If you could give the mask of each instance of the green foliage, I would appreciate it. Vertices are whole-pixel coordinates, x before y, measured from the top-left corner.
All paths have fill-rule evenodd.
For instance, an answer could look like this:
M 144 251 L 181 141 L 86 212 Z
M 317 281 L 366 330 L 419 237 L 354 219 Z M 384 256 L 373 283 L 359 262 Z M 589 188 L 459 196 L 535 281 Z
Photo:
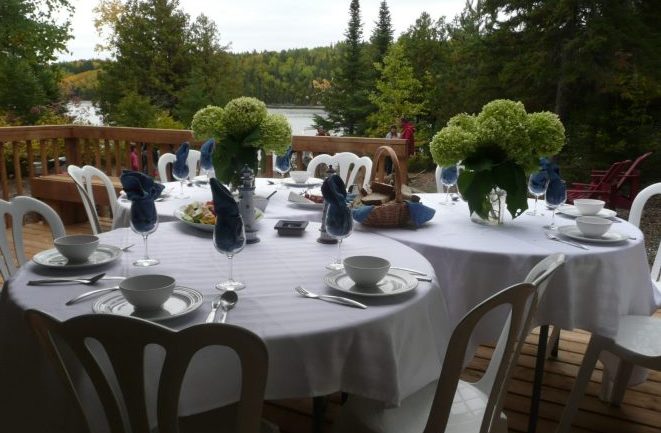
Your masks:
M 379 17 L 370 39 L 371 47 L 373 52 L 372 59 L 372 63 L 382 63 L 393 41 L 393 34 L 394 32 L 391 21 L 391 17 L 389 9 L 385 0 L 380 2 Z
M 417 116 L 423 112 L 423 106 L 420 92 L 423 85 L 413 76 L 413 69 L 405 56 L 403 44 L 393 44 L 383 62 L 383 66 L 376 64 L 376 69 L 381 72 L 381 77 L 376 83 L 376 92 L 370 95 L 370 100 L 377 109 L 367 118 L 370 125 L 369 133 L 373 136 L 383 137 L 388 132 L 390 125 L 394 124 L 403 115 L 412 118 Z
M 205 108 L 201 109 L 194 114 L 191 124 L 191 128 L 196 139 L 201 140 L 206 140 L 210 138 L 219 137 L 221 133 L 220 128 L 222 126 L 223 118 L 223 109 L 220 107 L 210 105 Z
M 222 130 L 229 135 L 239 137 L 245 136 L 253 131 L 260 125 L 267 115 L 267 109 L 265 104 L 261 101 L 255 98 L 249 97 L 239 97 L 228 102 L 223 111 L 222 120 Z

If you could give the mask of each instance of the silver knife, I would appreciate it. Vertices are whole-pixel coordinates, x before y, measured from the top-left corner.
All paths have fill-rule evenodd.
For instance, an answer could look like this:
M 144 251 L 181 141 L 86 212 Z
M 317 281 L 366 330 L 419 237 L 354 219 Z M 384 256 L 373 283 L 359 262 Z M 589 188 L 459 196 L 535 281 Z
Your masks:
M 391 266 L 390 269 L 400 270 L 403 271 L 416 275 L 423 276 L 427 276 L 428 274 L 421 271 L 419 271 L 412 269 L 401 267 L 397 267 Z
M 341 297 L 332 295 L 317 295 L 319 299 L 324 300 L 329 302 L 333 302 L 349 306 L 365 309 L 368 307 L 361 303 L 348 298 Z
M 111 291 L 119 290 L 119 286 L 113 286 L 115 287 L 111 287 L 93 290 L 91 291 L 85 292 L 71 299 L 64 304 L 68 306 L 73 304 L 79 301 L 98 294 Z
M 88 280 L 90 277 L 69 277 L 65 278 L 50 278 L 35 280 L 28 281 L 28 285 L 40 285 L 60 283 L 69 282 L 79 282 L 79 280 Z M 117 276 L 105 276 L 99 279 L 102 280 L 123 280 L 127 277 Z

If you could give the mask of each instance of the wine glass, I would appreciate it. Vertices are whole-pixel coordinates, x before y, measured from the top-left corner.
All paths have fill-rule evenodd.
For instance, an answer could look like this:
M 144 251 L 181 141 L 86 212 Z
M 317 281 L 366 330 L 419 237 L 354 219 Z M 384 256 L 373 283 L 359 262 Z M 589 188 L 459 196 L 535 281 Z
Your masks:
M 351 217 L 351 213 L 349 212 L 345 222 L 343 218 L 343 222 L 338 224 L 336 215 L 326 212 L 325 216 L 325 226 L 327 234 L 338 241 L 337 256 L 334 261 L 326 266 L 327 269 L 332 270 L 340 270 L 344 269 L 341 251 L 341 245 L 344 238 L 350 236 L 353 228 L 353 221 Z
M 541 196 L 545 194 L 548 187 L 549 181 L 547 174 L 543 170 L 538 172 L 532 173 L 529 177 L 528 186 L 528 190 L 535 198 L 535 202 L 534 207 L 532 211 L 527 211 L 526 214 L 534 216 L 538 215 L 543 216 L 544 214 L 543 212 L 537 213 L 538 200 Z
M 189 175 L 189 169 L 188 165 L 185 165 L 178 170 L 173 169 L 172 172 L 174 178 L 180 182 L 181 189 L 179 194 L 175 195 L 175 198 L 180 199 L 186 199 L 191 197 L 184 193 L 184 182 L 188 179 Z
M 132 217 L 130 223 L 131 229 L 136 233 L 142 235 L 144 242 L 144 254 L 142 258 L 138 259 L 133 262 L 133 266 L 145 267 L 157 265 L 161 262 L 158 259 L 150 258 L 148 251 L 148 237 L 151 233 L 155 232 L 158 226 L 158 216 L 154 211 L 153 219 L 150 223 L 139 222 L 134 222 Z
M 451 166 L 441 167 L 440 180 L 444 187 L 446 195 L 445 201 L 440 204 L 447 205 L 451 202 L 449 200 L 450 196 L 450 188 L 456 184 L 458 179 L 458 168 L 456 164 Z M 454 202 L 451 203 L 454 204 Z
M 278 156 L 273 153 L 273 158 L 275 158 L 275 163 L 273 167 L 273 170 L 280 175 L 280 183 L 278 186 L 282 185 L 282 180 L 287 173 L 291 170 L 291 155 Z
M 555 217 L 556 211 L 558 207 L 566 202 L 567 197 L 566 186 L 565 181 L 557 179 L 549 182 L 548 187 L 546 193 L 545 199 L 547 206 L 553 210 L 552 216 L 552 220 L 550 225 L 544 227 L 551 230 L 557 230 L 557 226 L 555 224 Z
M 245 288 L 245 284 L 239 281 L 233 280 L 233 256 L 242 251 L 246 244 L 246 239 L 244 225 L 241 218 L 237 217 L 238 226 L 232 228 L 237 231 L 229 236 L 219 238 L 217 235 L 218 230 L 214 230 L 213 237 L 214 246 L 217 251 L 226 255 L 229 261 L 229 266 L 228 279 L 215 285 L 215 288 L 219 290 L 228 290 L 237 291 Z

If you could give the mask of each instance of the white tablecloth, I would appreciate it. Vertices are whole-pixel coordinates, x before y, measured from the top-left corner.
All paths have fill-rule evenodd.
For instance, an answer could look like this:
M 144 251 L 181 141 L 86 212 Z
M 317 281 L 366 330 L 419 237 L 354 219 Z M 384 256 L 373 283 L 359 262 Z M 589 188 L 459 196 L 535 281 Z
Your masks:
M 543 226 L 551 222 L 551 211 L 544 210 L 545 216 L 522 215 L 500 226 L 485 226 L 470 221 L 467 203 L 459 202 L 454 205 L 440 205 L 445 198 L 444 194 L 420 194 L 423 203 L 437 210 L 431 222 L 416 230 L 402 229 L 371 229 L 360 226 L 360 230 L 373 231 L 404 243 L 424 255 L 432 264 L 447 303 L 453 324 L 457 322 L 470 308 L 502 288 L 522 280 L 534 265 L 549 254 L 560 252 L 567 256 L 567 262 L 552 278 L 537 316 L 538 323 L 559 325 L 564 329 L 580 328 L 606 336 L 613 336 L 618 328 L 619 316 L 623 314 L 650 315 L 655 309 L 654 296 L 642 234 L 639 229 L 625 221 L 614 223 L 611 229 L 635 238 L 618 244 L 588 244 L 588 251 L 547 239 Z M 556 214 L 556 225 L 575 224 L 574 220 Z M 480 342 L 489 341 L 493 336 L 487 332 Z
M 315 222 L 321 222 L 321 211 L 301 208 L 292 203 L 288 199 L 290 192 L 299 193 L 305 191 L 305 188 L 295 187 L 288 187 L 284 184 L 280 185 L 280 179 L 255 178 L 255 194 L 267 198 L 273 191 L 277 191 L 270 199 L 265 211 L 265 218 L 282 219 L 296 219 Z M 184 192 L 191 198 L 183 199 L 173 198 L 180 190 L 180 182 L 168 182 L 164 183 L 166 190 L 171 191 L 169 196 L 164 200 L 155 203 L 160 222 L 174 221 L 178 219 L 174 215 L 176 209 L 193 201 L 205 202 L 212 199 L 209 185 L 202 185 L 184 186 Z M 113 228 L 129 227 L 130 217 L 130 202 L 124 198 L 119 198 L 117 215 L 113 218 Z M 275 182 L 275 184 L 268 183 Z
M 437 285 L 420 282 L 415 291 L 395 297 L 359 299 L 370 307 L 363 310 L 301 297 L 292 290 L 299 283 L 315 293 L 330 293 L 320 279 L 326 272 L 324 268 L 336 251 L 336 246 L 317 243 L 318 224 L 310 224 L 302 238 L 279 238 L 272 228 L 276 220 L 262 220 L 260 233 L 261 242 L 247 247 L 234 258 L 235 277 L 246 283 L 247 288 L 239 293 L 239 302 L 227 321 L 244 327 L 263 337 L 269 352 L 269 370 L 266 399 L 275 399 L 325 395 L 341 390 L 394 405 L 436 378 L 439 373 L 450 329 L 445 305 Z M 52 369 L 32 339 L 23 321 L 22 312 L 29 308 L 41 309 L 61 320 L 91 312 L 92 300 L 66 307 L 65 300 L 91 288 L 83 285 L 26 286 L 28 280 L 55 273 L 28 262 L 9 283 L 0 303 L 0 415 L 4 427 L 20 421 L 22 431 L 57 431 L 52 425 L 64 424 L 71 407 L 66 401 Z M 212 286 L 227 276 L 228 260 L 214 250 L 209 233 L 199 232 L 181 223 L 165 223 L 149 239 L 151 255 L 160 259 L 162 264 L 149 269 L 136 268 L 130 263 L 142 254 L 140 238 L 128 229 L 118 229 L 101 235 L 103 243 L 118 245 L 136 242 L 136 246 L 114 263 L 85 273 L 104 271 L 109 275 L 134 275 L 140 273 L 164 273 L 175 276 L 178 284 L 194 288 L 205 294 L 205 302 L 198 310 L 166 324 L 177 329 L 203 322 L 210 309 L 210 301 L 219 294 Z M 238 376 L 232 367 L 215 368 L 227 361 L 219 351 L 208 351 L 200 354 L 184 385 L 181 408 L 183 415 L 205 410 L 235 400 Z M 395 265 L 433 273 L 431 266 L 420 254 L 394 240 L 368 233 L 356 232 L 342 244 L 344 255 L 371 254 L 386 257 Z

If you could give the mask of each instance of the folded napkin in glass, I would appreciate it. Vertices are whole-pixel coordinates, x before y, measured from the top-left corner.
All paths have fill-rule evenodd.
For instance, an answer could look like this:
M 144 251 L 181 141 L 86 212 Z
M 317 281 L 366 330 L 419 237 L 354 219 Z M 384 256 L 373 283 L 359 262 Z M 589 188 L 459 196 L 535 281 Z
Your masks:
M 347 192 L 344 182 L 339 176 L 334 174 L 325 179 L 321 188 L 325 203 L 327 204 L 326 217 L 325 223 L 327 232 L 334 236 L 346 236 L 351 232 L 353 225 L 351 211 L 346 202 Z
M 209 139 L 201 146 L 200 153 L 200 167 L 205 170 L 211 170 L 213 167 L 212 156 L 215 146 L 215 139 Z
M 176 158 L 173 164 L 173 168 L 172 168 L 174 176 L 181 178 L 186 178 L 189 174 L 189 168 L 187 164 L 187 160 L 189 152 L 190 146 L 188 142 L 183 142 L 179 147 L 175 153 Z
M 131 201 L 131 221 L 135 228 L 141 231 L 149 231 L 157 223 L 157 213 L 154 202 L 160 195 L 164 188 L 162 184 L 157 183 L 150 177 L 141 172 L 131 171 L 124 171 L 120 177 L 120 180 L 127 199 Z
M 280 156 L 276 156 L 275 166 L 282 172 L 285 173 L 290 170 L 291 166 L 291 158 L 293 153 L 293 149 L 290 145 L 285 153 L 285 154 Z
M 216 216 L 216 222 L 214 228 L 214 241 L 217 247 L 224 251 L 229 251 L 239 247 L 244 241 L 243 226 L 243 222 L 240 215 L 238 204 L 230 191 L 215 178 L 211 178 L 210 181 L 213 199 L 214 209 Z

